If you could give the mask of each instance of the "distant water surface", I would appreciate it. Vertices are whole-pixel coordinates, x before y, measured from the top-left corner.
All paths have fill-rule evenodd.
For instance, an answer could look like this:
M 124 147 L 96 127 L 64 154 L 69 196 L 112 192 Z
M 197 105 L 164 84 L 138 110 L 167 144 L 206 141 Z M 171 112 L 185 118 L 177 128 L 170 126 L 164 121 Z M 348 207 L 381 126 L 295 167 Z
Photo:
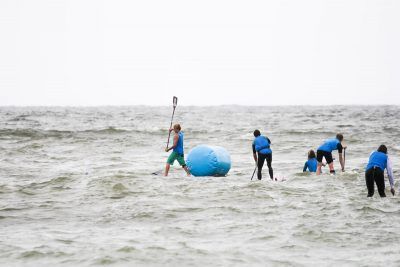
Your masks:
M 225 147 L 231 154 L 232 168 L 227 177 L 194 178 L 186 176 L 177 165 L 173 166 L 169 177 L 155 176 L 150 173 L 163 169 L 168 153 L 164 152 L 172 107 L 125 107 L 62 108 L 58 107 L 0 107 L 0 266 L 96 266 L 101 265 L 124 266 L 130 265 L 173 266 L 400 266 L 400 198 L 391 196 L 387 188 L 387 199 L 376 196 L 367 200 L 363 169 L 370 153 L 382 143 L 386 144 L 394 166 L 397 192 L 400 164 L 400 106 L 264 107 L 223 106 L 217 107 L 177 107 L 174 121 L 181 123 L 185 136 L 186 156 L 190 149 L 199 144 L 218 145 Z M 323 140 L 334 136 L 338 132 L 343 133 L 348 147 L 346 154 L 346 173 L 339 172 L 338 155 L 334 153 L 337 176 L 326 174 L 318 176 L 301 173 L 309 149 L 317 147 Z M 254 168 L 251 149 L 252 133 L 257 128 L 272 140 L 274 172 L 285 182 L 273 182 L 268 179 L 268 170 L 264 169 L 262 181 L 249 181 Z

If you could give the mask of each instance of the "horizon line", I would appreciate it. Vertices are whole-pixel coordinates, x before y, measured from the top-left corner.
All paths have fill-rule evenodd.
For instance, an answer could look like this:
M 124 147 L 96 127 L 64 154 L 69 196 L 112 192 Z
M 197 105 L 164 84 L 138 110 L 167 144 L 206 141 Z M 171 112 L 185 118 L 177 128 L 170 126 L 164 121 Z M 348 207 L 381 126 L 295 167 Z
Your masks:
M 252 107 L 278 107 L 282 106 L 289 107 L 303 106 L 318 107 L 322 107 L 329 106 L 327 107 L 342 106 L 360 106 L 358 107 L 367 106 L 400 106 L 400 104 L 328 104 L 324 105 L 312 104 L 281 104 L 259 105 L 235 104 L 213 104 L 209 105 L 178 105 L 184 107 L 218 107 L 229 106 Z M 14 107 L 18 108 L 29 107 L 169 107 L 173 105 L 167 105 L 161 104 L 163 105 L 147 104 L 123 104 L 119 105 L 115 104 L 110 104 L 88 105 L 15 105 L 0 105 L 0 108 L 5 107 Z

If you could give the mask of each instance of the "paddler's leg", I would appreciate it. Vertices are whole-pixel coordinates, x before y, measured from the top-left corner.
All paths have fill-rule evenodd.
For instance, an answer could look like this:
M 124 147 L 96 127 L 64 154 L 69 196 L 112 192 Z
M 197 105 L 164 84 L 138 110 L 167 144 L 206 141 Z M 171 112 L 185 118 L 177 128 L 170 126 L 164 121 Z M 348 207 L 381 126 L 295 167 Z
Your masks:
M 261 153 L 258 153 L 258 159 L 257 164 L 258 168 L 256 169 L 258 169 L 257 174 L 258 180 L 261 180 L 262 178 L 262 169 L 264 164 L 265 158 L 266 160 L 266 155 Z
M 323 155 L 323 151 L 319 150 L 317 150 L 317 163 L 318 161 L 316 175 L 320 175 L 321 171 L 322 163 Z
M 329 167 L 330 171 L 331 174 L 335 174 L 334 166 L 333 164 L 333 160 L 332 153 L 328 152 L 326 152 L 325 151 L 324 156 Z
M 321 171 L 322 163 L 318 162 L 317 168 L 316 175 L 320 175 Z
M 168 176 L 168 173 L 170 169 L 170 165 L 173 165 L 174 162 L 177 157 L 177 153 L 173 151 L 168 158 L 167 161 L 166 165 L 165 170 L 164 176 Z
M 183 169 L 186 171 L 188 177 L 189 176 L 191 175 L 189 170 L 188 169 L 186 165 L 182 167 L 184 168 Z
M 377 185 L 379 195 L 381 196 L 379 197 L 386 197 L 385 190 L 384 173 L 380 168 L 376 167 L 374 171 L 375 171 L 374 177 L 376 185 Z
M 270 179 L 273 180 L 273 176 L 272 161 L 272 153 L 266 155 L 267 167 L 268 165 Z
M 374 194 L 374 168 L 370 168 L 372 169 L 367 170 L 365 174 L 365 179 L 368 192 L 367 198 L 368 197 L 372 197 Z
M 335 172 L 334 168 L 333 163 L 329 163 L 331 164 L 328 164 L 330 171 L 331 174 L 335 174 Z
M 176 158 L 178 162 L 186 172 L 189 177 L 190 175 L 190 173 L 188 169 L 184 159 L 184 155 L 178 155 L 177 158 Z
M 165 169 L 165 171 L 164 176 L 168 176 L 168 173 L 170 168 L 170 164 L 168 163 L 167 162 Z

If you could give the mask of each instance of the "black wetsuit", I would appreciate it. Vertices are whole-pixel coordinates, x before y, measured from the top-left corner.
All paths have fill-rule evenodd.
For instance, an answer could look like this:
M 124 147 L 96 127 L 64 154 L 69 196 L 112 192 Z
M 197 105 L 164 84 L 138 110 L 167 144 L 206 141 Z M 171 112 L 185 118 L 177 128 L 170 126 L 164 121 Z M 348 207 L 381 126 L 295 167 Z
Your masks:
M 385 191 L 384 172 L 381 168 L 377 167 L 374 167 L 366 171 L 365 176 L 366 184 L 368 191 L 368 197 L 372 197 L 374 194 L 374 182 L 376 183 L 378 190 L 379 195 L 382 197 L 386 197 Z
M 267 164 L 269 171 L 269 175 L 271 179 L 273 179 L 273 175 L 272 162 L 272 153 L 267 154 L 263 154 L 259 152 L 256 151 L 255 146 L 254 144 L 252 145 L 253 153 L 257 153 L 258 157 L 257 165 L 258 169 L 257 176 L 260 181 L 262 178 L 262 170 L 265 160 L 267 163 Z M 271 142 L 269 138 L 267 138 L 267 139 L 270 145 L 271 143 Z

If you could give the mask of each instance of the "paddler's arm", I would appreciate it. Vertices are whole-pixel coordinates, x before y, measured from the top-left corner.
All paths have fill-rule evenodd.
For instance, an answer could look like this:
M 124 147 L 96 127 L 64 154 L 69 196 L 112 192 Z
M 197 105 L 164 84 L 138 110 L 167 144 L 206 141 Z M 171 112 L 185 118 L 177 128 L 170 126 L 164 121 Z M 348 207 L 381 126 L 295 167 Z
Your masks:
M 303 172 L 306 172 L 308 167 L 308 163 L 306 161 L 305 164 L 303 168 Z
M 341 167 L 342 171 L 344 171 L 344 162 L 342 153 L 339 153 L 339 160 Z
M 254 161 L 257 163 L 257 155 L 254 143 L 252 146 L 253 154 Z
M 345 164 L 342 152 L 343 152 L 343 149 L 346 149 L 342 146 L 343 145 L 339 143 L 338 145 L 339 159 L 339 160 L 341 167 L 342 172 L 344 172 L 345 168 Z
M 395 195 L 394 184 L 393 171 L 392 167 L 392 163 L 389 157 L 388 156 L 387 163 L 387 168 L 386 166 L 387 174 L 389 179 L 390 187 L 391 185 L 391 190 L 390 190 L 393 196 Z
M 168 152 L 176 147 L 179 139 L 179 135 L 177 134 L 175 134 L 174 139 L 173 146 L 169 147 L 171 148 L 166 149 L 166 152 Z

